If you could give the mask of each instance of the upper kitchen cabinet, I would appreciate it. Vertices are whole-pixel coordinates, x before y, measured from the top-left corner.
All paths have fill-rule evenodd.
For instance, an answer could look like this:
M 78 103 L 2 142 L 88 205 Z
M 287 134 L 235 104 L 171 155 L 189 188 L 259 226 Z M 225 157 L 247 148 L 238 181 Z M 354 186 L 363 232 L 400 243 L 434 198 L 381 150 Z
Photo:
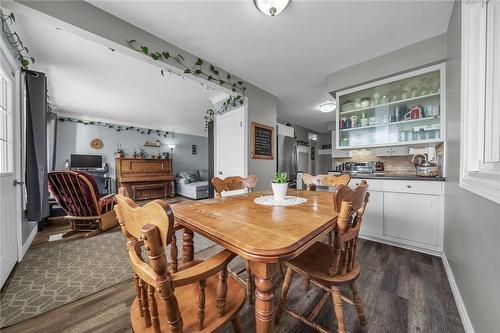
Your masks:
M 336 147 L 340 149 L 354 149 L 361 148 L 436 144 L 445 140 L 445 94 L 440 93 L 445 91 L 445 64 L 439 64 L 346 90 L 337 92 L 336 99 L 338 101 Z

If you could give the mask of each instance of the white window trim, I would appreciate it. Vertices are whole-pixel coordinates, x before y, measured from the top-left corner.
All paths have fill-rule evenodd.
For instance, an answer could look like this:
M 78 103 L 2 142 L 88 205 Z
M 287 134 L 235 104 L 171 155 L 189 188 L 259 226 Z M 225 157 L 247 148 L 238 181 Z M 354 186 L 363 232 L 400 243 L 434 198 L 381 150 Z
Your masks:
M 498 127 L 485 127 L 485 119 L 491 119 L 493 109 L 490 103 L 486 104 L 486 89 L 492 89 L 487 87 L 487 82 L 490 83 L 492 79 L 486 76 L 486 65 L 488 61 L 486 54 L 486 8 L 488 0 L 469 0 L 462 3 L 462 60 L 461 75 L 461 153 L 459 186 L 464 189 L 500 204 L 500 173 L 497 162 L 493 163 L 485 162 L 492 155 L 485 156 L 485 148 L 490 147 L 487 141 L 499 136 Z M 476 12 L 479 8 L 480 25 L 471 26 L 471 5 L 482 6 L 473 8 Z M 477 34 L 485 36 L 483 40 L 477 38 Z

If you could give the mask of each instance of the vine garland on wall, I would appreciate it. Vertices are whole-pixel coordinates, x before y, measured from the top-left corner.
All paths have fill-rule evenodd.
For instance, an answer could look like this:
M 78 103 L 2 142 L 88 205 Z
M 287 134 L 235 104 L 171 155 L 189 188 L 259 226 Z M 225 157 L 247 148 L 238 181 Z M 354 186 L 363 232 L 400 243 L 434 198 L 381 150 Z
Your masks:
M 22 67 L 26 69 L 30 66 L 28 65 L 35 63 L 35 57 L 30 56 L 28 48 L 24 45 L 19 36 L 15 31 L 10 31 L 7 26 L 7 24 L 12 25 L 15 21 L 15 15 L 12 11 L 9 15 L 3 13 L 0 8 L 0 18 L 1 20 L 3 33 L 7 36 L 7 39 L 11 45 L 16 51 L 18 54 L 18 59 L 20 62 Z
M 130 126 L 120 125 L 105 122 L 97 121 L 89 121 L 75 118 L 59 116 L 58 120 L 62 122 L 70 122 L 77 123 L 85 125 L 98 126 L 116 130 L 117 132 L 126 131 L 136 132 L 145 135 L 154 135 L 166 137 L 173 134 L 171 132 L 160 130 L 148 128 Z
M 218 110 L 208 109 L 205 115 L 205 131 L 214 120 L 214 116 L 222 114 L 227 111 L 229 107 L 235 107 L 243 105 L 245 93 L 247 89 L 243 82 L 239 80 L 237 82 L 229 73 L 224 77 L 221 76 L 221 72 L 216 67 L 200 58 L 197 58 L 196 62 L 189 65 L 181 54 L 173 56 L 170 52 L 162 51 L 153 51 L 147 46 L 142 45 L 138 46 L 136 39 L 127 41 L 129 47 L 152 58 L 153 60 L 163 62 L 168 64 L 170 62 L 180 66 L 183 70 L 183 74 L 203 78 L 209 81 L 231 90 L 235 94 L 230 94 Z M 162 69 L 160 72 L 162 76 L 165 76 L 165 72 L 172 74 L 172 71 Z

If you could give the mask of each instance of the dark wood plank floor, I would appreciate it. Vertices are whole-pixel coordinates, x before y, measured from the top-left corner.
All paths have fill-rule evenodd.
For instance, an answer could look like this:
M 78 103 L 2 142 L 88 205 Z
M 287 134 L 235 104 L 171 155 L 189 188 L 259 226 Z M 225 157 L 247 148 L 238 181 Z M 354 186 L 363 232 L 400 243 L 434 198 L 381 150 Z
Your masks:
M 358 284 L 369 324 L 365 329 L 360 326 L 354 310 L 345 304 L 346 325 L 349 332 L 464 332 L 448 281 L 440 258 L 368 241 L 360 241 L 359 259 L 363 269 Z M 17 332 L 131 332 L 129 317 L 129 308 L 134 298 L 133 281 L 129 280 L 34 318 L 1 330 L 6 333 Z M 287 304 L 308 315 L 322 295 L 322 291 L 314 287 L 305 293 L 300 277 L 295 275 Z M 300 333 L 312 331 L 308 327 L 284 314 L 282 324 L 274 331 Z M 246 304 L 241 311 L 243 332 L 254 332 L 253 306 Z M 335 317 L 329 300 L 320 314 L 319 321 L 322 325 L 335 330 Z M 230 327 L 226 327 L 223 332 L 231 332 Z

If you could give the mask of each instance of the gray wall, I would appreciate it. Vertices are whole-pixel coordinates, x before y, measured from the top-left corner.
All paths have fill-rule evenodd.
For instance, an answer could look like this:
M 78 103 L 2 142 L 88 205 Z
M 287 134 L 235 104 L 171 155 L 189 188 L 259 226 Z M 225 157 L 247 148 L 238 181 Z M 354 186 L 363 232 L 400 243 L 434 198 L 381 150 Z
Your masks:
M 255 122 L 269 126 L 275 127 L 277 119 L 277 102 L 276 97 L 250 84 L 247 84 L 248 112 L 248 136 L 249 134 L 248 143 L 249 144 L 248 151 L 248 175 L 256 175 L 258 180 L 256 186 L 256 190 L 263 190 L 270 189 L 270 184 L 276 170 L 276 143 L 275 141 L 274 160 L 267 160 L 251 159 L 251 123 Z
M 394 51 L 381 56 L 332 73 L 328 75 L 328 91 L 332 93 L 350 87 L 358 85 L 385 77 L 434 63 L 446 60 L 446 34 L 442 34 L 400 49 Z
M 208 138 L 204 137 L 182 134 L 175 134 L 166 138 L 153 135 L 145 135 L 131 131 L 119 131 L 99 126 L 86 125 L 82 124 L 64 121 L 65 122 L 58 121 L 58 128 L 56 154 L 56 169 L 59 170 L 63 169 L 65 160 L 69 160 L 72 153 L 103 155 L 103 162 L 107 162 L 110 166 L 110 172 L 114 190 L 115 170 L 114 154 L 116 150 L 117 143 L 120 143 L 128 156 L 132 154 L 135 149 L 139 150 L 146 141 L 154 141 L 158 138 L 162 144 L 160 148 L 145 148 L 146 153 L 153 154 L 163 151 L 171 152 L 166 144 L 177 144 L 173 152 L 173 169 L 175 173 L 181 170 L 208 169 Z M 90 141 L 94 138 L 99 138 L 103 141 L 104 147 L 100 150 L 96 150 L 90 147 Z M 197 144 L 197 154 L 192 156 L 191 149 L 192 144 Z
M 455 2 L 448 29 L 447 40 L 448 59 L 447 67 L 447 176 L 445 198 L 445 214 L 444 251 L 449 262 L 469 316 L 476 332 L 497 332 L 500 324 L 499 314 L 500 304 L 500 289 L 498 285 L 498 281 L 500 274 L 500 247 L 499 243 L 500 233 L 500 205 L 458 187 L 460 158 L 460 57 L 461 3 Z

